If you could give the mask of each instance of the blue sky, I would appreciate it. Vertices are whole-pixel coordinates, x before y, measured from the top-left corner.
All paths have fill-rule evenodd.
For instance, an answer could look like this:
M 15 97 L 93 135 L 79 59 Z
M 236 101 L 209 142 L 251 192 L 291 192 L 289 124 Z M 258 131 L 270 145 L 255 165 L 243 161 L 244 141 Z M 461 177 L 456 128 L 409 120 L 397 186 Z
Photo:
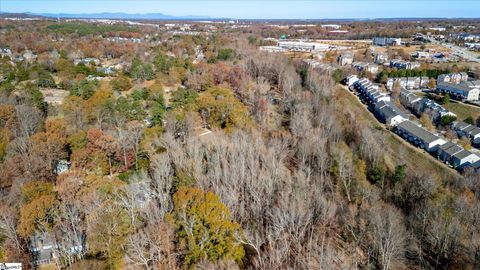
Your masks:
M 133 1 L 129 0 L 99 0 L 95 1 L 85 0 L 66 0 L 60 1 L 50 0 L 46 1 L 38 0 L 0 0 L 0 11 L 5 12 L 61 13 L 87 13 L 110 12 L 141 13 L 161 13 L 178 16 L 189 15 L 204 15 L 214 17 L 257 19 L 283 18 L 288 19 L 312 19 L 335 18 L 381 18 L 404 17 L 463 17 L 476 18 L 480 17 L 480 1 L 475 0 L 459 1 L 439 0 L 435 1 L 425 0 L 408 1 L 400 0 L 354 0 L 315 0 L 303 1 L 273 0 L 261 1 L 245 0 L 241 1 L 235 0 L 230 1 L 224 0 L 207 1 L 167 0 L 146 1 L 142 0 Z

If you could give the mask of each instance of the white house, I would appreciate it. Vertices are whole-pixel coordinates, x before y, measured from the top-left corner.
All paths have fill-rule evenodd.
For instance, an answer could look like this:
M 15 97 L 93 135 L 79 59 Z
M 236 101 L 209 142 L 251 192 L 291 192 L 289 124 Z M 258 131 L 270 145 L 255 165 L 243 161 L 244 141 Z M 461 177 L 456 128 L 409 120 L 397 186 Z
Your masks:
M 347 76 L 344 80 L 345 84 L 350 87 L 351 86 L 355 84 L 359 79 L 357 76 L 358 75 L 351 75 Z
M 418 96 L 414 93 L 408 90 L 404 89 L 400 91 L 400 101 L 402 104 L 403 105 L 408 108 L 413 108 L 415 107 L 415 103 L 420 101 L 422 98 Z
M 353 63 L 354 58 L 352 54 L 343 54 L 338 57 L 338 63 L 342 66 L 349 65 Z
M 466 150 L 463 150 L 459 152 L 452 156 L 451 161 L 452 166 L 457 169 L 461 169 L 474 163 L 480 160 L 479 156 L 471 152 Z
M 22 55 L 25 61 L 29 62 L 33 62 L 37 57 L 38 56 L 31 51 L 30 50 L 26 50 Z
M 376 54 L 375 54 L 374 58 L 374 62 L 378 64 L 383 64 L 388 62 L 388 55 L 384 53 L 378 53 Z

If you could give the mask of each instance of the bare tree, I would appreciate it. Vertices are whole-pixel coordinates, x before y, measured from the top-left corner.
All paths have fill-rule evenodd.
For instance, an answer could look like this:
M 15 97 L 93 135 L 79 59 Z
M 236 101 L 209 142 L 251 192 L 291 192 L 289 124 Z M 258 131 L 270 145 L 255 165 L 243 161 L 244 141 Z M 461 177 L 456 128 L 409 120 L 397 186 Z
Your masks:
M 383 204 L 379 201 L 369 212 L 369 218 L 371 223 L 370 228 L 370 236 L 377 254 L 376 258 L 379 265 L 384 270 L 397 268 L 401 265 L 404 259 L 405 246 L 407 239 L 405 228 L 402 223 L 401 215 L 397 209 Z

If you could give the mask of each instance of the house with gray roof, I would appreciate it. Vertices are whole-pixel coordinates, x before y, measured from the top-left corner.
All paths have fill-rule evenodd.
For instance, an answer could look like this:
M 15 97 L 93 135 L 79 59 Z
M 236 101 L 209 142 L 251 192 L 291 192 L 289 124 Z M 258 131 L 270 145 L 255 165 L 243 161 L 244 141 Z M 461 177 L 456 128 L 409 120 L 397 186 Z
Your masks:
M 450 141 L 448 141 L 448 142 L 440 146 L 439 147 L 437 151 L 437 158 L 443 162 L 447 164 L 451 164 L 451 158 L 456 154 L 464 150 L 461 146 Z
M 408 120 L 408 116 L 405 114 L 396 106 L 391 102 L 379 101 L 381 102 L 376 103 L 375 106 L 375 110 L 381 121 L 383 121 L 386 125 L 391 126 L 396 126 L 402 122 Z
M 406 107 L 409 108 L 413 108 L 415 107 L 415 103 L 420 101 L 422 98 L 418 96 L 413 92 L 405 89 L 404 89 L 400 91 L 400 96 L 399 96 L 401 104 Z
M 424 98 L 417 102 L 414 107 L 417 112 L 417 114 L 420 114 L 428 110 L 430 113 L 433 119 L 433 121 L 437 121 L 443 117 L 446 116 L 456 117 L 456 114 L 453 113 L 448 110 L 439 104 L 427 98 Z
M 462 169 L 466 167 L 466 166 L 470 166 L 476 162 L 480 160 L 479 156 L 471 152 L 466 150 L 463 150 L 459 152 L 452 156 L 451 161 L 452 166 L 457 169 Z
M 467 82 L 453 83 L 437 81 L 437 92 L 445 94 L 449 93 L 448 94 L 452 97 L 461 100 L 474 101 L 479 100 L 480 88 L 480 81 L 469 81 Z
M 465 137 L 469 138 L 472 142 L 474 144 L 480 144 L 480 130 L 477 126 L 466 123 L 462 121 L 453 121 L 451 125 L 452 129 L 456 132 L 459 137 Z
M 426 150 L 431 153 L 437 151 L 438 147 L 446 143 L 444 139 L 430 132 L 424 128 L 408 120 L 404 121 L 397 125 L 396 133 L 406 140 L 414 145 Z

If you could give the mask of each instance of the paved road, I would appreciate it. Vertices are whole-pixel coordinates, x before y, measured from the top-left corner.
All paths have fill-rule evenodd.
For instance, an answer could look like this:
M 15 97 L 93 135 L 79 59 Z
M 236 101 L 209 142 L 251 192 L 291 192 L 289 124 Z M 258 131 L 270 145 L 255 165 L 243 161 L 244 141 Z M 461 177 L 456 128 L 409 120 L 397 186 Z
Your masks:
M 462 57 L 469 61 L 480 63 L 480 60 L 477 55 L 466 49 L 450 43 L 441 42 L 431 38 L 428 39 L 432 42 L 431 43 L 440 45 L 445 47 L 451 50 L 457 55 Z

